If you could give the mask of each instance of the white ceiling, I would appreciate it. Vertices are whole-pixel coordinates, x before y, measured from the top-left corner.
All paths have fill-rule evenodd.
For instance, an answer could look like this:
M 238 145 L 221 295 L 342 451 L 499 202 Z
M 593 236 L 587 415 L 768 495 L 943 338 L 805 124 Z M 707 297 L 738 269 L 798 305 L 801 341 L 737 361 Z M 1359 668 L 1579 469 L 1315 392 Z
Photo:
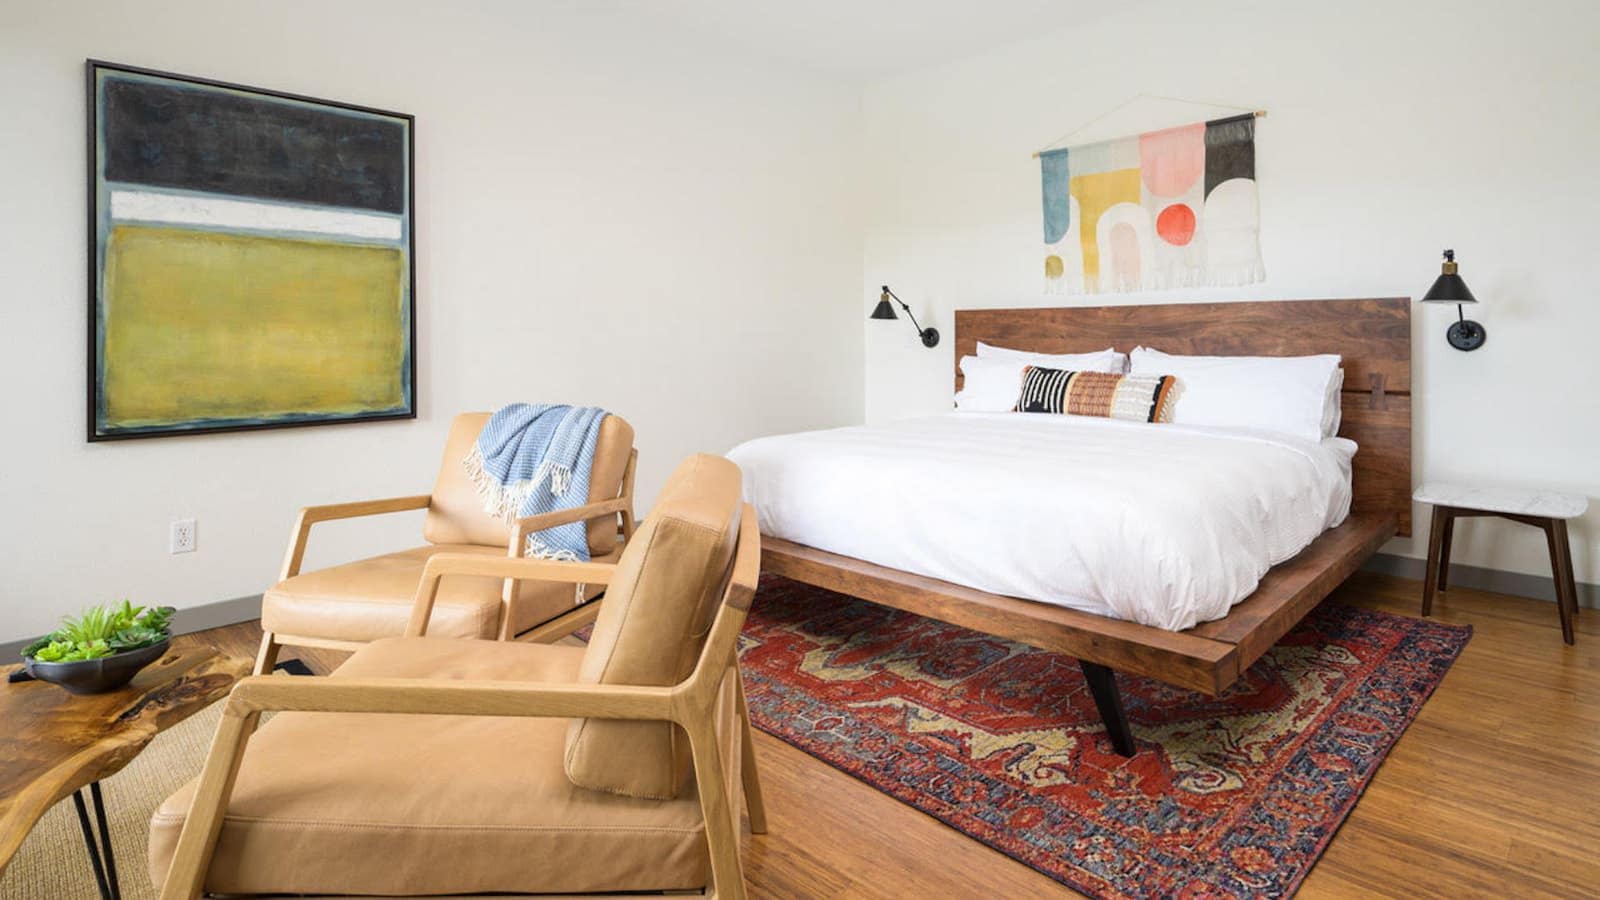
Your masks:
M 644 0 L 642 7 L 653 16 L 722 42 L 740 44 L 746 51 L 773 56 L 841 79 L 862 82 L 969 57 L 1046 32 L 1068 28 L 1102 12 L 1131 5 L 1129 0 L 1113 5 L 1089 0 L 786 0 Z

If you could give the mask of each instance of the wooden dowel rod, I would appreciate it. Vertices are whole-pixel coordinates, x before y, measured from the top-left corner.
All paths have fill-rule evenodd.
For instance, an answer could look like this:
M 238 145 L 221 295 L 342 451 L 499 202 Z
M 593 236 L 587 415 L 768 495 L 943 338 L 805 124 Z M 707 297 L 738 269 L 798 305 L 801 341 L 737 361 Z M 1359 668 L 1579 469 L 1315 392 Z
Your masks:
M 1267 117 L 1267 110 L 1256 110 L 1251 114 L 1257 118 Z M 1060 148 L 1047 148 L 1046 150 L 1033 152 L 1031 156 L 1035 159 L 1039 158 L 1043 152 L 1051 152 L 1049 151 Z

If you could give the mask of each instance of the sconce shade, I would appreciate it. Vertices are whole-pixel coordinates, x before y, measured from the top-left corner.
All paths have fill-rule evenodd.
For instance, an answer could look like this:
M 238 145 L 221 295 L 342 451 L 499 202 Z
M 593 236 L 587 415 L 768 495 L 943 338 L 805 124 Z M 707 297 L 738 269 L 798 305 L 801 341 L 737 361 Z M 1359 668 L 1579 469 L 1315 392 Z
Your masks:
M 1453 250 L 1446 249 L 1443 254 L 1444 258 L 1441 274 L 1435 281 L 1422 299 L 1422 302 L 1455 303 L 1478 303 L 1457 271 L 1458 267 Z
M 1442 274 L 1438 277 L 1422 299 L 1425 302 L 1456 303 L 1478 303 L 1459 274 L 1452 273 Z
M 897 319 L 897 316 L 888 297 L 884 295 L 873 311 L 870 316 L 871 319 L 886 320 L 890 320 Z

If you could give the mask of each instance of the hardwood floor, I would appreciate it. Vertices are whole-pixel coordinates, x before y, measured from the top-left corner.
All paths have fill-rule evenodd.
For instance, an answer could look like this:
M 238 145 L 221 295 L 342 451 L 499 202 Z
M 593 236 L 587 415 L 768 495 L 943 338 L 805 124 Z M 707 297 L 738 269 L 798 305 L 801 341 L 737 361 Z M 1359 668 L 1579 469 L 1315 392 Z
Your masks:
M 1436 599 L 1434 618 L 1475 627 L 1473 639 L 1388 759 L 1301 889 L 1303 898 L 1374 896 L 1594 897 L 1600 889 L 1600 611 L 1589 610 L 1579 617 L 1577 646 L 1563 646 L 1555 605 L 1453 587 Z M 754 897 L 883 898 L 912 896 L 1009 898 L 1074 896 L 1055 882 L 763 733 L 757 736 L 771 833 L 748 841 L 747 878 Z M 1420 582 L 1359 572 L 1328 600 L 1415 616 L 1422 595 Z M 208 642 L 231 653 L 253 657 L 260 633 L 253 622 L 178 639 Z M 344 656 L 336 652 L 286 649 L 284 659 L 297 655 L 320 674 Z

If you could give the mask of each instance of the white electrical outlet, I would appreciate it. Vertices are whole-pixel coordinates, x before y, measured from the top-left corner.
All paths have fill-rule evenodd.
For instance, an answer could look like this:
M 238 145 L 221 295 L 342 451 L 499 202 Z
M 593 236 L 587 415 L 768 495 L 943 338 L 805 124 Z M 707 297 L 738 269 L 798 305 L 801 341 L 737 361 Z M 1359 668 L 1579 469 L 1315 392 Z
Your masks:
M 170 554 L 190 553 L 196 551 L 196 520 L 192 518 L 173 520 L 170 525 L 169 548 Z

